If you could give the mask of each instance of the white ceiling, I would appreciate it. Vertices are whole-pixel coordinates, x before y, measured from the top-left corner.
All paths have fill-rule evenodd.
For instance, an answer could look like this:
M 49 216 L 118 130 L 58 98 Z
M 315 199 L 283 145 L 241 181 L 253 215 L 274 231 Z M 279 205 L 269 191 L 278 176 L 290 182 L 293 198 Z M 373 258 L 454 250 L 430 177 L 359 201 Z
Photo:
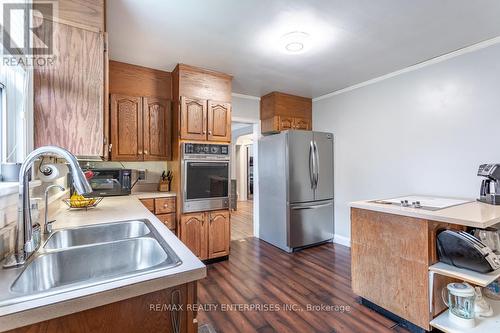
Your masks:
M 484 40 L 500 35 L 500 1 L 493 0 L 279 0 L 107 0 L 107 21 L 111 59 L 169 71 L 179 62 L 225 72 L 234 75 L 233 92 L 257 96 L 276 90 L 311 97 L 315 97 L 371 79 Z M 309 51 L 302 54 L 284 54 L 277 45 L 279 37 L 288 32 L 297 30 L 308 32 L 315 42 Z

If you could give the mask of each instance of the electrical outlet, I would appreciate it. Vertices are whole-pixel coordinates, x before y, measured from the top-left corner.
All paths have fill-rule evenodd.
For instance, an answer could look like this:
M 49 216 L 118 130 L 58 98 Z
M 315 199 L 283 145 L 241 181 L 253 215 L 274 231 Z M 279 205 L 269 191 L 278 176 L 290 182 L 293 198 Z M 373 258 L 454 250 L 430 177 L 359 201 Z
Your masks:
M 138 176 L 138 180 L 146 180 L 147 173 L 147 169 L 139 169 L 137 170 Z

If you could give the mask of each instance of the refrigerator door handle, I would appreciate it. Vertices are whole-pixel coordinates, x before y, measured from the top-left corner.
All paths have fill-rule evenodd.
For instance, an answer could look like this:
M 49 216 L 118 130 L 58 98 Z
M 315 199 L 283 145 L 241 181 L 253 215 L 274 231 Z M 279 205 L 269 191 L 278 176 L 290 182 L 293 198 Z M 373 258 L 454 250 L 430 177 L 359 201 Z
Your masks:
M 316 142 L 315 140 L 313 143 L 313 149 L 315 162 L 312 164 L 315 165 L 314 178 L 314 188 L 317 189 L 319 178 L 319 154 Z
M 309 154 L 309 172 L 311 187 L 313 190 L 315 187 L 315 177 L 314 173 L 316 168 L 315 164 L 314 151 L 314 146 L 313 141 L 310 141 Z
M 292 206 L 291 209 L 294 210 L 300 210 L 317 209 L 327 207 L 333 205 L 333 202 L 330 202 L 328 203 L 316 205 L 306 206 Z

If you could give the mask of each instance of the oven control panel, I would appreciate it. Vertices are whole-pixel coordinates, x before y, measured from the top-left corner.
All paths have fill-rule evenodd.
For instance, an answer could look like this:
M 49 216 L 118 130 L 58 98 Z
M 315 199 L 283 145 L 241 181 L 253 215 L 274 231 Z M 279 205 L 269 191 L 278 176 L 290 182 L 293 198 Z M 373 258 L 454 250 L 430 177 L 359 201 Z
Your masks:
M 229 155 L 229 145 L 211 144 L 188 143 L 184 143 L 184 154 L 193 155 L 225 155 L 225 156 Z

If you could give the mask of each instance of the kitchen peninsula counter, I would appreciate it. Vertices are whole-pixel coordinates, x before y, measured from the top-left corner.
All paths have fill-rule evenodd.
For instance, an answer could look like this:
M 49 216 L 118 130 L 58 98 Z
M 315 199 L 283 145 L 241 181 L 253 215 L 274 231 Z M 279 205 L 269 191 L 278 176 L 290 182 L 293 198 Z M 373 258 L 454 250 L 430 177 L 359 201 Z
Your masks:
M 429 210 L 420 208 L 404 207 L 398 204 L 387 204 L 384 199 L 376 200 L 358 201 L 351 203 L 351 254 L 352 290 L 361 297 L 364 304 L 371 307 L 384 309 L 412 324 L 415 330 L 430 330 L 430 321 L 446 308 L 440 298 L 441 290 L 452 278 L 436 274 L 430 282 L 429 267 L 437 262 L 436 238 L 439 231 L 445 229 L 464 230 L 468 227 L 486 228 L 500 222 L 500 206 L 494 206 L 467 199 L 465 203 L 437 210 Z

